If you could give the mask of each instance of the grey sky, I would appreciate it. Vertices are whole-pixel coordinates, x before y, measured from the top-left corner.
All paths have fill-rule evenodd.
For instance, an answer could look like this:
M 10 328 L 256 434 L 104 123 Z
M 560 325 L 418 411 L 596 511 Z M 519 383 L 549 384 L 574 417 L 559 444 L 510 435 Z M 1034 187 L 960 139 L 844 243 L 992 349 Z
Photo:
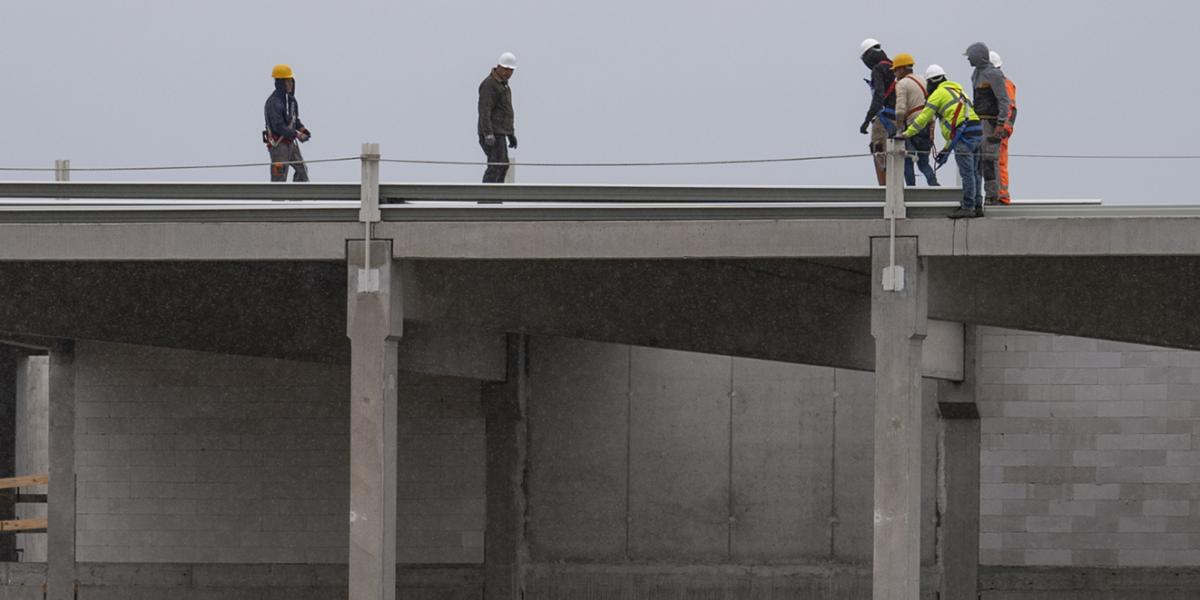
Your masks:
M 302 113 L 315 138 L 303 148 L 308 158 L 356 155 L 361 141 L 380 141 L 385 157 L 482 160 L 474 134 L 476 87 L 502 50 L 512 50 L 521 64 L 512 84 L 521 146 L 516 161 L 704 160 L 865 152 L 867 139 L 856 132 L 869 99 L 857 46 L 864 37 L 878 37 L 890 54 L 913 52 L 920 72 L 932 61 L 942 64 L 954 80 L 970 79 L 962 51 L 971 42 L 983 40 L 1004 56 L 1006 73 L 1019 85 L 1020 114 L 1013 153 L 1196 154 L 1193 99 L 1200 97 L 1200 82 L 1191 69 L 1200 4 L 1160 0 L 1133 2 L 1060 1 L 950 2 L 607 0 L 603 2 L 510 0 L 311 1 L 7 0 L 0 32 L 5 111 L 0 166 L 49 166 L 55 158 L 71 158 L 75 166 L 142 165 L 266 161 L 259 136 L 271 65 L 285 61 L 295 68 Z M 1013 158 L 1013 192 L 1019 198 L 1101 197 L 1111 204 L 1195 202 L 1193 174 L 1200 162 L 1069 161 Z M 875 179 L 868 158 L 827 162 L 762 166 L 616 169 L 518 168 L 521 182 L 868 185 Z M 382 176 L 389 181 L 478 181 L 479 168 L 387 166 Z M 263 180 L 266 172 L 243 170 L 105 176 L 77 174 L 74 178 Z M 316 181 L 357 180 L 357 164 L 312 165 Z M 3 175 L 10 179 L 46 178 L 46 174 Z

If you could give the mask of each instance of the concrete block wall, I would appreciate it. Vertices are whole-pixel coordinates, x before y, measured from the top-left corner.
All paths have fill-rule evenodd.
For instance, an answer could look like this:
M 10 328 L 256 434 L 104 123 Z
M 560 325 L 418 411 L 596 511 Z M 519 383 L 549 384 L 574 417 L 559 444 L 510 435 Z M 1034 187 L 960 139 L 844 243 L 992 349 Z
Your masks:
M 530 341 L 528 493 L 528 538 L 534 563 L 645 564 L 869 564 L 872 552 L 873 376 L 868 373 L 552 338 L 535 338 Z M 932 393 L 926 400 L 924 558 L 929 565 L 934 558 L 937 427 Z M 619 583 L 602 569 L 579 579 L 577 594 Z
M 348 543 L 348 371 L 346 367 L 82 341 L 76 347 L 77 384 L 78 554 L 84 562 L 305 563 L 345 563 Z M 405 374 L 401 378 L 401 408 L 399 561 L 415 563 L 479 563 L 482 559 L 484 466 L 483 422 L 478 383 Z
M 1200 566 L 1200 353 L 1078 338 L 984 328 L 980 330 L 981 496 L 981 563 L 990 565 L 1104 567 Z

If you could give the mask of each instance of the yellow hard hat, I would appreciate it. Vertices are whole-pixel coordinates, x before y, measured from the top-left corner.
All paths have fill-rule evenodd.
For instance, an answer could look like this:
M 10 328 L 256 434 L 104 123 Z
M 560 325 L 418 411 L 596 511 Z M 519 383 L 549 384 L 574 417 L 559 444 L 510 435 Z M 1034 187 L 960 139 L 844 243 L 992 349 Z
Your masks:
M 293 73 L 291 67 L 285 64 L 278 64 L 273 67 L 272 72 L 272 78 L 277 79 L 289 79 L 293 78 Z
M 910 67 L 914 66 L 915 62 L 912 55 L 907 53 L 900 53 L 894 58 L 892 66 L 893 70 L 905 67 Z

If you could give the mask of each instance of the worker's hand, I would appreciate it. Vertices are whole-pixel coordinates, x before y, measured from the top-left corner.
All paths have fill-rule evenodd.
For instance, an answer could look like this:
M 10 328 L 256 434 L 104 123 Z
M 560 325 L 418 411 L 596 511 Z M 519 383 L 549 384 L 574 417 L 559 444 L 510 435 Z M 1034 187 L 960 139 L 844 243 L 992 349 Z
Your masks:
M 994 133 L 998 138 L 1003 139 L 1010 137 L 1011 133 L 1011 129 L 1007 124 L 999 123 L 996 127 Z
M 311 131 L 306 128 L 302 128 L 301 130 L 303 133 L 305 137 L 305 142 L 309 139 L 311 139 L 312 135 Z
M 867 120 L 862 123 L 859 132 L 864 135 L 867 135 L 870 125 L 870 120 Z
M 496 142 L 496 138 L 494 134 L 488 134 L 484 136 L 484 144 L 489 147 L 494 145 Z
M 943 164 L 949 160 L 951 150 L 944 148 L 937 153 L 936 160 L 938 164 Z
M 304 130 L 299 130 L 296 135 L 297 140 L 302 143 L 307 141 L 310 139 L 310 135 Z
M 517 137 L 513 134 L 508 134 L 509 145 L 508 143 L 509 148 L 516 149 L 518 146 L 518 142 Z

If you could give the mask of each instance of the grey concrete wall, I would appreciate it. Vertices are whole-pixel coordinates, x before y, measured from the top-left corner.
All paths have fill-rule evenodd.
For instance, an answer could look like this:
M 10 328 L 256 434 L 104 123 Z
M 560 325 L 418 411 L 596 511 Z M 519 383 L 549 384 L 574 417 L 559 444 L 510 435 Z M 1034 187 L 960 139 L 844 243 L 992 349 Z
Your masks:
M 87 563 L 79 567 L 77 600 L 338 600 L 345 599 L 348 573 L 345 565 L 283 565 L 239 564 Z M 408 600 L 482 600 L 482 568 L 475 566 L 402 567 L 397 568 L 396 597 Z M 42 600 L 45 580 L 45 565 L 35 564 L 0 563 L 0 600 Z
M 536 564 L 569 561 L 598 564 L 631 563 L 648 564 L 866 564 L 871 560 L 873 380 L 869 373 L 552 338 L 533 338 L 530 343 L 528 525 L 531 557 Z M 932 392 L 926 399 L 926 436 L 924 559 L 930 565 L 934 558 L 937 429 Z
M 21 359 L 16 366 L 17 384 L 16 396 L 15 475 L 26 475 L 47 474 L 49 470 L 48 435 L 49 417 L 48 393 L 49 375 L 49 359 L 45 356 L 32 356 Z M 42 562 L 46 561 L 47 541 L 45 534 L 17 534 L 16 547 L 20 549 L 19 558 L 21 562 Z M 47 516 L 46 506 L 42 504 L 21 504 L 16 507 L 16 519 L 26 519 Z M 32 494 L 46 494 L 46 486 L 35 486 L 21 491 Z
M 982 435 L 981 468 L 981 557 L 983 564 L 1004 565 L 1105 567 L 1200 566 L 1200 392 L 1200 353 L 1077 338 L 983 328 L 980 333 L 981 355 L 979 391 Z
M 80 560 L 108 562 L 289 563 L 340 563 L 346 560 L 348 537 L 348 372 L 346 367 L 81 341 L 77 347 L 79 414 L 77 426 L 79 528 L 77 538 Z M 478 383 L 405 374 L 401 376 L 399 501 L 400 505 L 398 563 L 471 563 L 483 560 L 483 424 Z

